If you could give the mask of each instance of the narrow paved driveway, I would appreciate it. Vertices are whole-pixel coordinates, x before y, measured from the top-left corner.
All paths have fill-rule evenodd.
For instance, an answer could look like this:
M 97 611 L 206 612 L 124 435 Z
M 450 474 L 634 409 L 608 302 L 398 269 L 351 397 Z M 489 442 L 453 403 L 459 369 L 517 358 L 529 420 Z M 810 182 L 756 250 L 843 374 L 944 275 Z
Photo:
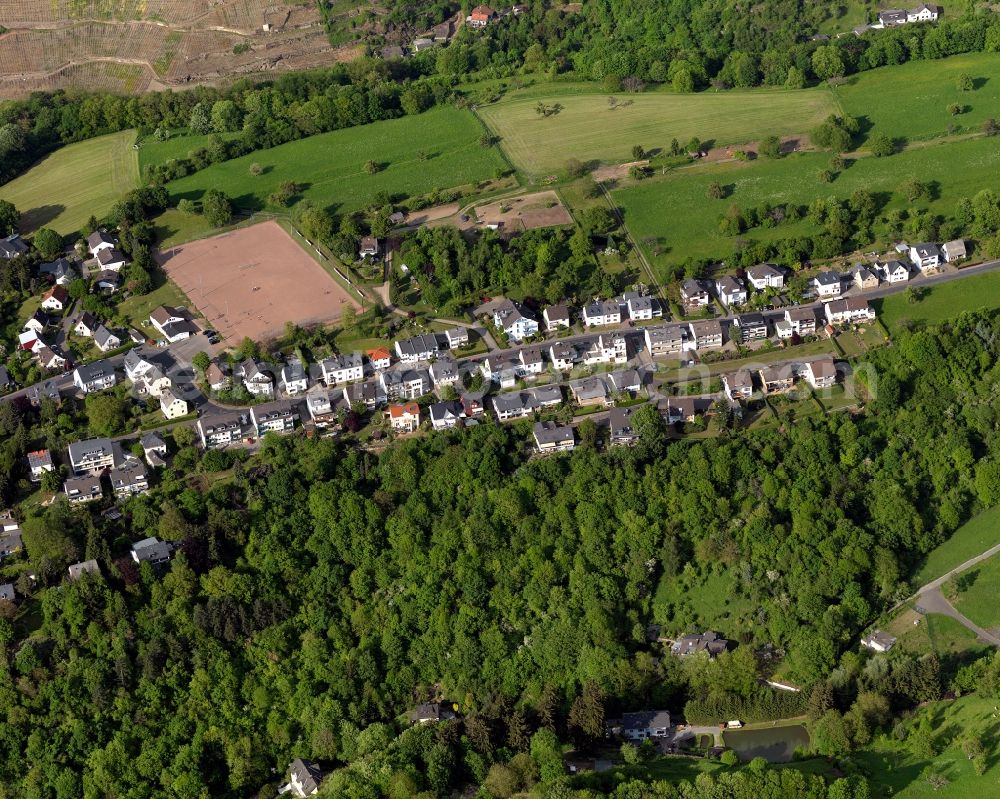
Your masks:
M 943 595 L 939 586 L 918 595 L 917 601 L 926 612 L 949 616 L 974 633 L 979 641 L 1000 647 L 1000 638 L 975 624 L 965 616 L 957 611 Z
M 1000 638 L 975 624 L 965 616 L 957 611 L 944 596 L 941 590 L 941 586 L 954 576 L 963 572 L 1000 552 L 1000 542 L 980 554 L 968 560 L 918 589 L 913 598 L 920 607 L 926 612 L 937 613 L 951 617 L 975 634 L 980 641 L 1000 647 Z

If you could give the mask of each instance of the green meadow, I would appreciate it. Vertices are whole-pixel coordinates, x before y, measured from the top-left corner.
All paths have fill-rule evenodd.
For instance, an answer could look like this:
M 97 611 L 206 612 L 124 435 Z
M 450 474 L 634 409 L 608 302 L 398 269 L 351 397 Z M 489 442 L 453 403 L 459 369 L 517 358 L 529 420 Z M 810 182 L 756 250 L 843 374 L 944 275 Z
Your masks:
M 963 310 L 990 309 L 1000 307 L 1000 272 L 989 272 L 933 286 L 919 302 L 912 303 L 904 293 L 885 297 L 877 307 L 880 317 L 890 331 L 905 322 L 920 322 L 933 325 L 939 324 L 953 318 Z M 961 541 L 974 535 L 980 528 L 977 516 L 956 533 L 951 540 Z M 956 563 L 952 567 L 989 547 L 988 543 Z M 928 557 L 928 564 L 937 561 L 936 550 Z M 1000 542 L 995 535 L 995 520 L 989 532 L 994 536 L 994 543 Z M 961 545 L 955 542 L 956 551 Z M 941 547 L 949 547 L 949 541 Z M 989 510 L 981 516 L 988 516 Z M 971 526 L 969 533 L 964 531 Z M 990 540 L 987 536 L 981 540 Z M 926 567 L 921 573 L 928 571 Z M 940 573 L 948 570 L 943 568 Z
M 65 236 L 78 231 L 91 215 L 102 218 L 123 194 L 135 188 L 138 180 L 138 155 L 133 146 L 136 134 L 133 129 L 121 132 L 94 138 L 65 146 L 46 157 L 24 174 L 0 188 L 0 199 L 12 202 L 22 212 L 21 231 L 30 232 L 41 227 L 48 227 Z
M 531 175 L 560 170 L 568 158 L 606 163 L 632 161 L 632 146 L 640 145 L 648 150 L 668 147 L 673 137 L 683 145 L 694 137 L 720 145 L 749 142 L 771 134 L 804 134 L 836 110 L 836 101 L 826 89 L 797 91 L 759 89 L 750 91 L 710 92 L 675 94 L 662 91 L 617 96 L 617 104 L 611 105 L 608 93 L 591 84 L 552 84 L 511 93 L 497 103 L 479 108 L 476 112 L 499 137 L 503 148 L 516 166 Z M 562 109 L 546 118 L 535 111 L 539 102 L 552 106 L 558 103 Z
M 1000 626 L 1000 604 L 996 601 L 1000 591 L 1000 556 L 995 555 L 953 578 L 952 582 L 955 592 L 949 587 L 947 593 L 956 609 L 977 624 L 986 629 Z
M 807 205 L 818 197 L 846 199 L 859 187 L 888 199 L 887 209 L 909 207 L 908 201 L 896 191 L 910 177 L 931 183 L 935 198 L 925 205 L 935 212 L 950 215 L 961 197 L 970 197 L 983 188 L 986 176 L 1000 174 L 1000 150 L 995 139 L 982 137 L 915 148 L 887 158 L 860 158 L 830 183 L 821 182 L 816 175 L 830 163 L 828 153 L 797 153 L 775 161 L 731 162 L 685 168 L 613 191 L 614 199 L 623 211 L 625 222 L 654 267 L 665 268 L 689 258 L 725 258 L 733 251 L 734 239 L 719 232 L 719 218 L 732 203 L 745 208 L 763 203 Z M 756 241 L 775 241 L 795 236 L 812 234 L 818 229 L 805 219 L 768 229 L 755 227 L 743 236 Z M 721 200 L 708 198 L 707 186 L 715 181 L 726 187 L 728 196 Z
M 219 188 L 232 197 L 236 206 L 248 210 L 264 209 L 269 195 L 284 181 L 293 181 L 303 187 L 301 196 L 336 212 L 353 211 L 366 206 L 378 192 L 416 196 L 438 189 L 474 184 L 493 177 L 505 164 L 496 147 L 483 147 L 479 142 L 484 129 L 471 113 L 451 107 L 441 107 L 418 115 L 320 134 L 212 166 L 167 185 L 175 202 L 182 198 L 199 199 L 208 188 Z M 370 160 L 378 164 L 379 171 L 369 175 L 364 165 Z M 260 163 L 264 174 L 250 175 L 250 165 Z
M 955 133 L 980 131 L 986 118 L 1000 118 L 1000 58 L 991 53 L 973 53 L 939 60 L 915 61 L 896 66 L 882 68 L 852 76 L 845 85 L 837 87 L 834 91 L 844 111 L 849 114 L 867 120 L 873 130 L 884 132 L 890 136 L 913 141 L 948 135 L 950 125 Z M 957 81 L 962 74 L 973 78 L 975 89 L 971 91 L 959 91 Z M 967 110 L 954 116 L 947 110 L 951 104 L 959 104 Z

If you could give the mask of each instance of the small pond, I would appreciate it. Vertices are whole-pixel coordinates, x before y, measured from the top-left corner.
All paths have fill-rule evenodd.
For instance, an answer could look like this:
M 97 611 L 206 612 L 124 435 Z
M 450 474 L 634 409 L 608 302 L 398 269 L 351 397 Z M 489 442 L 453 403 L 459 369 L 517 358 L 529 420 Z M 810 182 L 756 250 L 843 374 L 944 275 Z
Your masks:
M 807 730 L 801 725 L 750 729 L 728 730 L 723 733 L 725 745 L 735 750 L 742 760 L 747 761 L 755 757 L 762 757 L 772 763 L 784 763 L 792 760 L 796 749 L 808 747 L 810 740 Z

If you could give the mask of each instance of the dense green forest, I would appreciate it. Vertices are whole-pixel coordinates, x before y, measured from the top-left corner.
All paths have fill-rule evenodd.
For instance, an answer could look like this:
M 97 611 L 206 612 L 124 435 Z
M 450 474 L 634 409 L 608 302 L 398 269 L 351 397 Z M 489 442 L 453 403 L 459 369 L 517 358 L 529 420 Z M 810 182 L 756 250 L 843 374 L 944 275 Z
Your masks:
M 783 672 L 809 689 L 810 712 L 832 731 L 816 738 L 862 742 L 887 711 L 937 696 L 962 665 L 899 659 L 892 671 L 860 675 L 856 687 L 823 692 L 826 679 L 879 611 L 907 592 L 906 577 L 925 554 L 973 513 L 1000 500 L 997 381 L 1000 317 L 968 313 L 938 330 L 903 332 L 890 347 L 871 352 L 866 412 L 813 417 L 780 429 L 725 432 L 716 439 L 670 443 L 659 415 L 647 409 L 638 416 L 639 446 L 601 453 L 588 432 L 580 449 L 564 456 L 528 460 L 527 427 L 494 424 L 398 442 L 377 457 L 344 441 L 274 438 L 253 458 L 196 449 L 191 430 L 173 432 L 176 457 L 151 494 L 129 500 L 119 521 L 59 501 L 23 520 L 28 558 L 17 581 L 25 613 L 0 620 L 0 786 L 12 797 L 244 796 L 272 780 L 294 755 L 329 763 L 352 763 L 394 735 L 389 725 L 415 703 L 441 694 L 458 703 L 467 718 L 450 733 L 420 733 L 404 757 L 410 766 L 399 788 L 390 762 L 336 795 L 399 797 L 484 782 L 491 765 L 534 747 L 535 729 L 547 729 L 584 745 L 601 736 L 604 714 L 653 705 L 718 713 L 763 701 L 754 652 L 769 644 L 785 654 Z M 655 621 L 668 633 L 689 631 L 653 600 L 657 585 L 691 569 L 733 574 L 736 594 L 755 609 L 753 625 L 725 631 L 741 645 L 718 662 L 683 663 L 659 655 L 646 630 Z M 64 446 L 80 426 L 71 407 L 31 409 L 6 404 L 0 418 L 3 460 L 18 493 L 19 456 L 35 445 Z M 134 567 L 127 544 L 154 533 L 179 545 L 167 573 Z M 64 582 L 66 564 L 97 557 L 105 576 Z M 965 671 L 966 691 L 986 678 Z

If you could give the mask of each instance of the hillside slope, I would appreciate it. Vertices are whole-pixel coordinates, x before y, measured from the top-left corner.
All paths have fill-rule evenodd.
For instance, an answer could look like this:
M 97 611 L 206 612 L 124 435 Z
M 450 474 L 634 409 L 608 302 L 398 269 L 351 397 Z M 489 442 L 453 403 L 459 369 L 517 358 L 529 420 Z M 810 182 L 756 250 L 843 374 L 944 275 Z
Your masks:
M 153 89 L 218 83 L 247 74 L 304 69 L 354 57 L 354 47 L 331 48 L 317 4 L 307 0 L 101 0 L 13 0 L 0 5 L 0 25 L 10 30 L 0 38 L 0 98 L 22 97 L 34 91 L 73 87 L 133 94 Z

